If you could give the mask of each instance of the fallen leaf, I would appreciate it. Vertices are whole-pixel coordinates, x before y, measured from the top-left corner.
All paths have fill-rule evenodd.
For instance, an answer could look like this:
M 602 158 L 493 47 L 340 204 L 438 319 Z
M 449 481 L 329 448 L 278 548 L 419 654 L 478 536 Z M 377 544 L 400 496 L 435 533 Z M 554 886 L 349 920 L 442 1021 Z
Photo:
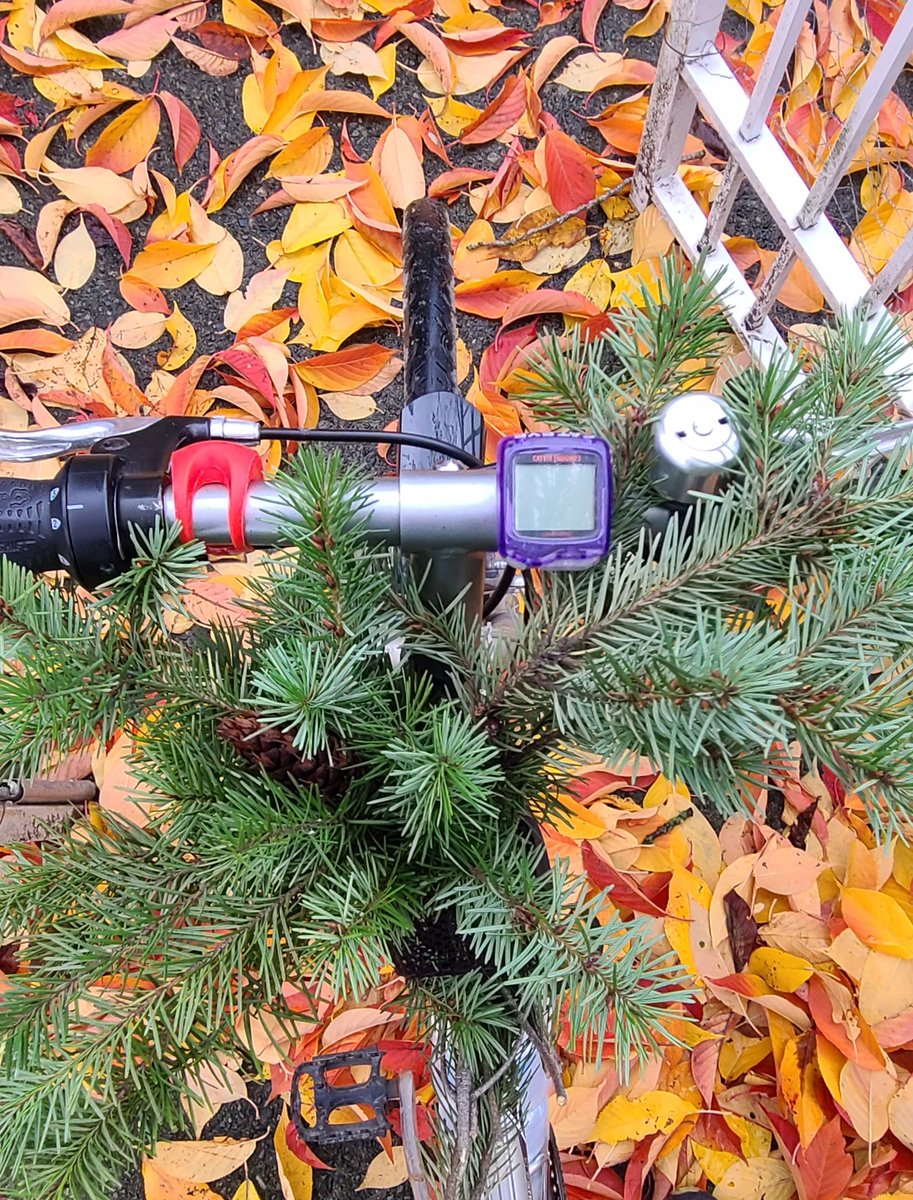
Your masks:
M 136 311 L 123 314 L 115 320 L 110 329 L 110 339 L 113 345 L 126 349 L 139 349 L 150 345 L 164 334 L 168 316 L 161 313 Z
M 598 1140 L 612 1143 L 628 1140 L 638 1141 L 657 1133 L 670 1134 L 684 1121 L 698 1112 L 695 1106 L 681 1096 L 661 1091 L 649 1091 L 632 1100 L 622 1095 L 617 1096 L 602 1109 L 597 1120 L 594 1135 Z
M 860 888 L 845 888 L 841 895 L 841 914 L 848 925 L 864 944 L 882 953 L 904 959 L 913 959 L 913 923 L 898 903 L 887 894 Z
M 409 137 L 396 123 L 386 132 L 380 154 L 378 171 L 391 202 L 395 208 L 404 209 L 413 201 L 425 196 L 425 182 L 421 161 Z
M 109 124 L 85 155 L 86 166 L 106 168 L 120 175 L 132 170 L 137 164 L 146 158 L 154 146 L 158 136 L 161 114 L 157 97 L 149 96 L 129 108 Z
M 557 213 L 565 213 L 595 199 L 596 193 L 596 181 L 593 167 L 589 156 L 577 143 L 561 130 L 547 130 L 543 143 L 547 179 L 546 184 L 550 199 Z
M 142 1177 L 145 1200 L 220 1200 L 219 1196 L 205 1183 L 194 1183 L 176 1178 L 156 1169 L 154 1161 L 144 1157 L 142 1164 Z
M 175 162 L 181 173 L 199 146 L 201 135 L 201 129 L 198 121 L 186 104 L 178 97 L 167 91 L 162 91 L 159 96 L 168 117 L 173 139 Z
M 293 1152 L 289 1145 L 288 1135 L 290 1130 L 294 1131 L 289 1119 L 287 1108 L 283 1104 L 282 1115 L 274 1133 L 273 1140 L 276 1153 L 282 1193 L 284 1200 L 311 1200 L 313 1189 L 313 1167 Z
M 62 326 L 70 320 L 70 311 L 55 286 L 36 271 L 12 266 L 0 266 L 0 328 L 30 320 L 37 320 L 47 324 Z
M 408 1168 L 405 1157 L 405 1150 L 403 1146 L 393 1146 L 392 1158 L 384 1148 L 372 1159 L 362 1180 L 356 1191 L 371 1189 L 387 1189 L 404 1184 L 408 1178 Z
M 59 241 L 54 258 L 54 272 L 58 282 L 66 290 L 77 290 L 83 286 L 93 274 L 96 263 L 96 246 L 86 228 L 84 221 L 80 220 L 79 225 Z
M 166 239 L 149 245 L 136 256 L 131 272 L 133 276 L 156 287 L 171 289 L 180 287 L 191 281 L 213 262 L 217 249 L 216 244 L 193 244 Z
M 226 1137 L 217 1137 L 210 1140 L 182 1141 L 160 1141 L 156 1146 L 156 1152 L 149 1161 L 158 1172 L 192 1183 L 207 1183 L 220 1178 L 243 1166 L 254 1152 L 258 1144 L 258 1139 L 237 1140 Z
M 545 206 L 526 215 L 512 224 L 502 236 L 502 240 L 513 243 L 500 249 L 500 257 L 514 262 L 529 263 L 544 247 L 576 248 L 586 236 L 586 224 L 578 215 L 562 221 L 556 220 L 560 215 L 553 206 Z

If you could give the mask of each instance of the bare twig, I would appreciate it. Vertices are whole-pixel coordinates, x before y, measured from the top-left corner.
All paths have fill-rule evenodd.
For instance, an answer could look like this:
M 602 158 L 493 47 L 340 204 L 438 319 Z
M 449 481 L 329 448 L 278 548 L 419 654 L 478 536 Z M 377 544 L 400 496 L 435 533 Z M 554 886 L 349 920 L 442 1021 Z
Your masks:
M 487 1081 L 476 1089 L 473 1094 L 473 1099 L 478 1100 L 488 1092 L 507 1072 L 516 1060 L 522 1045 L 522 1039 L 518 1038 L 510 1054 L 505 1060 L 503 1064 L 491 1075 Z
M 620 182 L 599 195 L 541 224 L 515 235 L 484 242 L 476 242 L 470 245 L 468 249 L 510 248 L 523 243 L 566 222 L 570 219 L 583 213 L 607 200 L 624 194 L 630 190 L 633 181 L 629 179 Z M 704 150 L 686 154 L 682 159 L 683 163 L 697 160 L 704 157 Z
M 495 1093 L 488 1091 L 485 1096 L 485 1102 L 489 1113 L 490 1129 L 489 1138 L 480 1162 L 478 1178 L 470 1196 L 470 1200 L 480 1200 L 486 1191 L 487 1180 L 493 1166 L 496 1149 L 501 1138 L 501 1130 L 500 1112 Z M 481 1093 L 477 1091 L 476 1096 Z
M 431 1200 L 431 1190 L 422 1166 L 420 1145 L 417 1126 L 416 1111 L 415 1083 L 413 1073 L 404 1070 L 399 1077 L 399 1088 L 401 1111 L 402 1138 L 409 1180 L 414 1200 Z
M 558 1104 L 564 1106 L 567 1102 L 567 1092 L 563 1080 L 561 1063 L 553 1047 L 542 1038 L 526 1018 L 521 1018 L 521 1027 L 537 1051 L 543 1066 L 554 1087 Z
M 444 1200 L 456 1200 L 468 1166 L 471 1139 L 473 1098 L 472 1093 L 472 1079 L 470 1071 L 462 1061 L 456 1063 L 456 1127 L 453 1160 L 444 1193 Z

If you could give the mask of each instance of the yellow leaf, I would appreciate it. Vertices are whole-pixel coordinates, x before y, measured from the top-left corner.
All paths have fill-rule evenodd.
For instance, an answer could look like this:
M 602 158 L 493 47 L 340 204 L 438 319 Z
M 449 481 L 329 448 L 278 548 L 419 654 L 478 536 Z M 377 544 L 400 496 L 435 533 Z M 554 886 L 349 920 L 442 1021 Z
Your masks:
M 306 131 L 283 148 L 273 159 L 267 172 L 267 177 L 283 178 L 289 176 L 314 176 L 324 171 L 331 161 L 334 150 L 333 139 L 323 126 Z
M 733 1200 L 791 1200 L 795 1195 L 795 1184 L 788 1165 L 782 1160 L 758 1157 L 736 1162 L 726 1172 L 714 1189 L 714 1197 L 727 1197 Z
M 117 318 L 110 328 L 109 337 L 112 344 L 123 349 L 138 349 L 147 347 L 157 340 L 165 333 L 168 317 L 164 314 L 156 312 L 144 312 L 130 311 Z
M 404 1146 L 394 1146 L 392 1160 L 385 1149 L 381 1150 L 369 1165 L 362 1181 L 356 1191 L 371 1189 L 385 1189 L 399 1186 L 408 1180 L 408 1170 L 405 1158 Z
M 383 69 L 383 74 L 378 76 L 369 76 L 368 80 L 375 101 L 394 85 L 396 74 L 396 42 L 389 42 L 376 53 Z
M 86 153 L 85 162 L 87 167 L 104 167 L 120 175 L 132 170 L 147 157 L 155 144 L 159 132 L 161 113 L 158 101 L 155 97 L 149 96 L 130 107 L 107 126 L 99 137 Z
M 145 200 L 136 190 L 131 182 L 106 167 L 63 168 L 46 169 L 46 174 L 64 197 L 81 206 L 98 204 L 109 213 L 117 213 L 140 202 L 145 210 Z
M 217 1194 L 205 1183 L 195 1183 L 173 1177 L 156 1169 L 154 1161 L 144 1157 L 142 1165 L 142 1176 L 145 1200 L 220 1200 Z
M 70 311 L 55 285 L 34 270 L 10 266 L 0 266 L 0 328 L 28 320 L 37 320 L 60 327 L 70 320 Z
M 95 268 L 96 262 L 96 248 L 82 218 L 79 225 L 59 242 L 54 257 L 54 270 L 58 283 L 64 288 L 70 290 L 78 290 L 89 280 Z
M 12 215 L 22 210 L 22 199 L 16 187 L 10 179 L 0 176 L 0 215 Z
M 864 216 L 855 229 L 850 245 L 853 254 L 872 276 L 887 264 L 899 247 L 906 233 L 913 224 L 913 192 L 903 190 L 893 196 L 880 199 L 875 208 Z M 900 282 L 901 287 L 906 286 L 906 279 Z
M 260 1194 L 253 1183 L 249 1180 L 244 1180 L 239 1186 L 231 1200 L 261 1200 Z
M 134 739 L 129 734 L 121 734 L 106 753 L 101 749 L 93 759 L 93 772 L 99 787 L 99 804 L 103 810 L 114 813 L 122 819 L 142 827 L 146 825 L 155 809 L 154 802 L 146 799 L 150 791 L 135 776 L 133 758 L 135 747 Z
M 729 1169 L 741 1161 L 737 1155 L 727 1152 L 706 1147 L 692 1140 L 691 1147 L 700 1166 L 710 1183 L 717 1185 Z
M 874 1026 L 885 1020 L 894 1018 L 910 1010 L 913 1005 L 913 961 L 873 951 L 866 957 L 859 982 L 858 1001 L 860 1011 L 865 1020 Z
M 656 1133 L 669 1134 L 685 1120 L 699 1112 L 694 1105 L 676 1094 L 657 1090 L 648 1092 L 633 1100 L 625 1096 L 616 1096 L 600 1113 L 596 1123 L 595 1139 L 613 1144 L 625 1140 L 639 1141 Z
M 214 261 L 217 246 L 214 242 L 197 245 L 165 239 L 148 246 L 138 254 L 130 272 L 145 282 L 161 288 L 171 289 L 181 287 L 192 280 Z
M 321 395 L 321 399 L 340 420 L 350 421 L 365 419 L 377 412 L 377 405 L 372 396 L 339 392 L 328 392 Z
M 903 959 L 913 959 L 913 923 L 898 903 L 889 896 L 878 892 L 856 888 L 844 888 L 841 898 L 841 913 L 848 926 L 864 944 L 877 951 Z
M 603 259 L 594 259 L 580 267 L 570 278 L 564 288 L 569 291 L 577 291 L 591 301 L 603 312 L 609 307 L 613 289 L 611 269 Z
M 295 205 L 281 237 L 282 250 L 288 254 L 316 245 L 331 238 L 352 226 L 352 221 L 343 205 L 336 201 L 324 203 L 300 203 Z
M 170 350 L 161 351 L 158 356 L 158 364 L 161 369 L 170 371 L 177 370 L 188 362 L 196 349 L 197 342 L 196 333 L 193 325 L 182 313 L 179 307 L 175 302 L 172 314 L 165 323 L 165 329 L 170 335 L 173 343 Z
M 258 1139 L 237 1140 L 225 1137 L 218 1137 L 211 1140 L 189 1141 L 162 1141 L 157 1144 L 156 1152 L 151 1161 L 156 1170 L 180 1180 L 195 1183 L 208 1183 L 230 1173 L 243 1165 L 253 1154 L 258 1144 Z
M 311 1200 L 313 1189 L 313 1168 L 292 1152 L 288 1146 L 286 1135 L 290 1122 L 287 1108 L 283 1105 L 282 1115 L 274 1134 L 274 1141 L 280 1178 L 280 1183 L 284 1200 Z
M 561 836 L 576 840 L 597 839 L 607 832 L 606 824 L 594 817 L 588 809 L 568 793 L 561 793 L 560 801 L 564 811 L 555 814 L 553 821 L 554 828 Z
M 383 287 L 392 285 L 401 276 L 401 266 L 394 262 L 356 229 L 348 229 L 341 234 L 335 244 L 333 253 L 335 271 L 341 280 L 353 287 Z
M 379 158 L 378 171 L 391 202 L 395 208 L 404 209 L 414 200 L 425 197 L 425 180 L 421 162 L 409 136 L 395 123 L 385 134 Z
M 225 230 L 215 245 L 215 252 L 211 263 L 200 271 L 196 277 L 196 283 L 204 290 L 215 296 L 220 296 L 234 291 L 240 287 L 244 271 L 244 260 L 243 253 L 239 244 L 232 234 Z
M 749 964 L 749 970 L 758 975 L 775 991 L 784 992 L 794 992 L 810 978 L 814 969 L 806 960 L 784 951 L 761 946 L 752 953 Z

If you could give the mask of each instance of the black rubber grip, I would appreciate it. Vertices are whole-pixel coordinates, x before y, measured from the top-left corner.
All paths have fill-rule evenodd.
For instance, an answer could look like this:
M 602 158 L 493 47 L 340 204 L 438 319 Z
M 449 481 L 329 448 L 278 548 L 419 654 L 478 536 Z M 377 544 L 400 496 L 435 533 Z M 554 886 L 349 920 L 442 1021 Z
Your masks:
M 60 506 L 54 503 L 60 491 L 59 477 L 54 479 L 32 480 L 0 477 L 0 557 L 5 557 L 35 573 L 59 569 L 60 519 L 52 514 L 52 506 L 57 511 Z
M 404 272 L 404 314 L 403 339 L 405 360 L 404 387 L 406 404 L 427 393 L 457 392 L 456 327 L 452 247 L 449 216 L 446 204 L 423 198 L 410 204 L 405 213 L 403 235 Z

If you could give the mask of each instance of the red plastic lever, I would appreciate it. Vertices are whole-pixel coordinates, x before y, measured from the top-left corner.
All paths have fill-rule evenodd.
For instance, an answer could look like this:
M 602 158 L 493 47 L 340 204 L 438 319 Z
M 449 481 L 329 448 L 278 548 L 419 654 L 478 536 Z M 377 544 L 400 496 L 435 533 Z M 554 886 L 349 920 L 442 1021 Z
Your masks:
M 249 550 L 244 534 L 244 508 L 251 484 L 264 478 L 262 459 L 256 449 L 230 442 L 208 441 L 188 445 L 179 449 L 172 455 L 170 469 L 176 519 L 182 523 L 181 541 L 190 541 L 193 537 L 193 499 L 199 489 L 208 484 L 220 484 L 227 487 L 229 495 L 228 525 L 232 550 L 241 554 Z

